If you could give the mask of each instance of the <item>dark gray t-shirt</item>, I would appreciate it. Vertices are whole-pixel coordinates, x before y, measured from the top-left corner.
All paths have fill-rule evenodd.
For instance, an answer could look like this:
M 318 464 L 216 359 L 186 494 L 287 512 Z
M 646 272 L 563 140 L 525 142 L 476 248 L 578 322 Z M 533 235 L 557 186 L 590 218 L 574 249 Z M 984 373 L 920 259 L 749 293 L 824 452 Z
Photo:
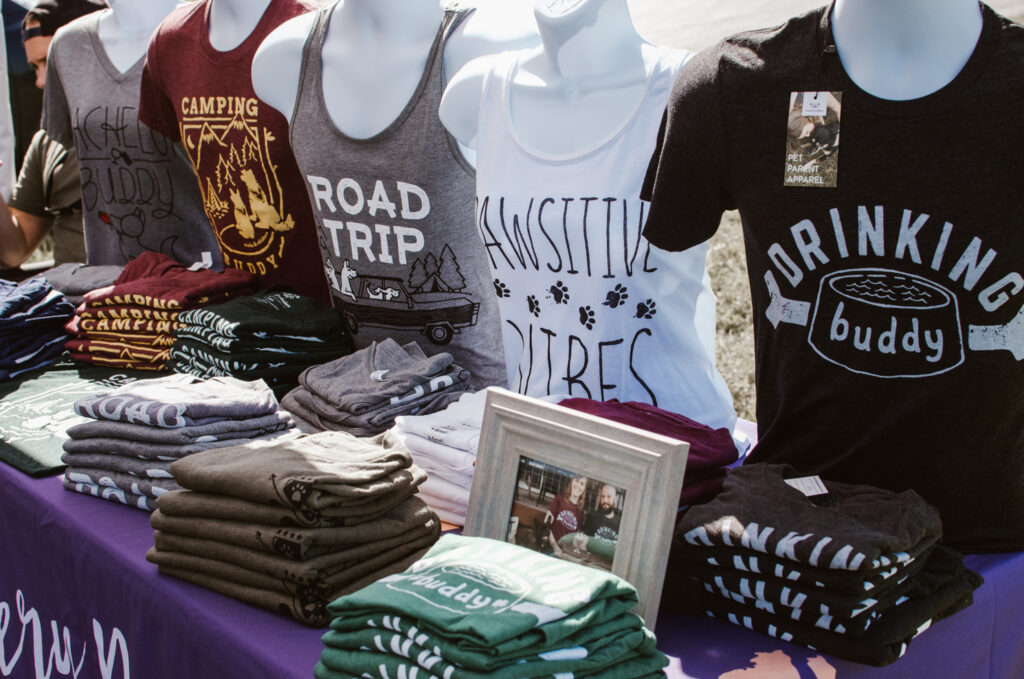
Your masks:
M 429 355 L 444 350 L 471 373 L 475 386 L 505 385 L 507 380 L 496 295 L 482 243 L 476 233 L 474 217 L 475 176 L 437 116 L 443 85 L 444 41 L 466 12 L 446 12 L 417 90 L 399 117 L 384 131 L 366 140 L 351 138 L 337 129 L 327 112 L 322 92 L 321 49 L 334 4 L 319 12 L 305 50 L 301 86 L 290 130 L 292 148 L 307 185 L 319 232 L 318 239 L 334 306 L 342 311 L 357 350 L 389 337 L 402 344 L 417 341 Z
M 86 260 L 81 207 L 81 184 L 75 148 L 68 148 L 52 139 L 42 130 L 37 130 L 26 153 L 19 176 L 8 205 L 23 212 L 39 217 L 53 217 L 54 264 L 80 263 Z
M 738 209 L 743 221 L 754 314 L 759 441 L 748 461 L 786 463 L 829 480 L 868 484 L 899 491 L 911 488 L 940 509 L 947 544 L 970 552 L 1024 549 L 1024 192 L 1024 125 L 1024 29 L 983 6 L 983 28 L 973 54 L 953 82 L 930 95 L 910 101 L 881 100 L 861 90 L 847 75 L 834 48 L 828 7 L 816 10 L 776 28 L 736 35 L 689 60 L 677 79 L 644 191 L 652 202 L 644 236 L 659 247 L 679 251 L 712 236 L 725 209 Z M 807 138 L 796 151 L 786 147 L 793 92 L 841 92 L 841 131 L 817 128 L 826 144 Z M 837 184 L 784 185 L 788 177 L 823 178 L 801 172 L 806 163 L 835 164 Z
M 66 24 L 51 44 L 44 100 L 43 127 L 53 139 L 77 151 L 81 172 L 81 194 L 87 257 L 90 264 L 124 264 L 145 251 L 160 252 L 186 265 L 209 259 L 216 270 L 223 266 L 217 241 L 205 215 L 194 174 L 170 141 L 138 121 L 138 111 L 143 58 L 123 73 L 110 61 L 97 33 L 102 11 Z

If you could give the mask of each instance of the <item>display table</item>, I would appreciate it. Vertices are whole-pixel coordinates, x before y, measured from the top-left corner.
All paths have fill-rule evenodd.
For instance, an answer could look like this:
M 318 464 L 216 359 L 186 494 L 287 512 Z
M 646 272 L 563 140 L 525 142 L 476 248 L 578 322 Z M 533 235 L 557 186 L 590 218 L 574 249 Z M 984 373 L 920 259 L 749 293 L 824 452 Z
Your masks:
M 143 556 L 154 540 L 146 512 L 62 490 L 60 476 L 35 480 L 0 462 L 0 676 L 33 679 L 61 677 L 159 679 L 166 677 L 233 679 L 309 679 L 321 649 L 320 630 L 307 628 L 286 618 L 160 574 Z M 987 582 L 976 592 L 974 605 L 950 619 L 939 622 L 913 642 L 906 657 L 881 670 L 832 659 L 806 661 L 817 653 L 710 619 L 662 615 L 656 628 L 660 648 L 671 657 L 669 677 L 708 679 L 750 677 L 822 679 L 826 677 L 1000 679 L 1024 676 L 1024 555 L 968 556 L 968 565 L 984 574 Z M 766 672 L 767 667 L 783 668 L 781 672 Z

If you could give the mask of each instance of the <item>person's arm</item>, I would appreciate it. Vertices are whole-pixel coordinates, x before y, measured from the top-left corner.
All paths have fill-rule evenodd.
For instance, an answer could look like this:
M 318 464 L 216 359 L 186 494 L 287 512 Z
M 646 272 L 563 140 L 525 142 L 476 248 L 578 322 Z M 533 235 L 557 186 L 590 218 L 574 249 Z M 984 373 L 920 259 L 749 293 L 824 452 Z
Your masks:
M 8 206 L 0 194 L 0 263 L 7 269 L 17 268 L 33 253 L 53 224 L 53 217 L 39 217 Z
M 34 139 L 24 159 L 22 169 L 13 192 L 10 205 L 0 197 L 0 262 L 6 268 L 15 268 L 21 265 L 32 253 L 52 226 L 53 218 L 46 210 L 43 182 L 43 132 L 39 131 Z

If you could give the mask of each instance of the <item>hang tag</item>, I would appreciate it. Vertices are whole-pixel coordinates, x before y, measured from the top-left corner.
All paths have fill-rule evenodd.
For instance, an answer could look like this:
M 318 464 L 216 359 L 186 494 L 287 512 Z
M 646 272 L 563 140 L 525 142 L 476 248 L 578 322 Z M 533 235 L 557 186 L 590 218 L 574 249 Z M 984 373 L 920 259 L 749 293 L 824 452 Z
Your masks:
M 828 494 L 828 491 L 818 475 L 813 476 L 803 477 L 792 479 L 785 479 L 785 483 L 789 485 L 802 493 L 807 497 L 813 497 Z
M 828 92 L 803 92 L 802 115 L 807 117 L 820 116 L 826 116 L 827 110 Z
M 784 186 L 803 187 L 832 188 L 837 187 L 842 92 L 790 92 L 787 125 L 787 135 Z

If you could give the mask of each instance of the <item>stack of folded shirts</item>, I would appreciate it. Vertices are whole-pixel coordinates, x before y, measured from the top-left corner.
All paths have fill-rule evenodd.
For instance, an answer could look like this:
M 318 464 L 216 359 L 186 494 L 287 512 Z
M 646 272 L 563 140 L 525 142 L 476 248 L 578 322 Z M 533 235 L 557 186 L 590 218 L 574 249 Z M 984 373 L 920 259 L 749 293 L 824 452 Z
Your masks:
M 344 430 L 356 436 L 372 436 L 392 427 L 397 416 L 435 412 L 456 400 L 469 388 L 470 373 L 454 363 L 451 354 L 440 353 L 428 358 L 416 343 L 400 345 L 392 339 L 387 338 L 346 356 L 324 364 L 310 367 L 299 376 L 299 385 L 283 398 L 282 405 L 292 413 L 301 428 L 306 431 Z
M 459 526 L 464 525 L 486 400 L 486 389 L 476 392 L 467 392 L 444 409 L 428 415 L 401 416 L 396 419 L 393 431 L 410 451 L 416 464 L 427 472 L 429 478 L 419 487 L 419 495 L 444 522 Z
M 47 270 L 38 275 L 39 278 L 44 278 L 57 290 L 63 293 L 71 303 L 77 306 L 84 302 L 84 295 L 93 290 L 113 285 L 123 270 L 123 265 L 90 265 L 82 263 L 73 263 L 69 262 Z
M 7 380 L 34 369 L 51 364 L 64 350 L 64 342 L 68 338 L 63 326 L 74 313 L 74 308 L 61 293 L 53 289 L 48 282 L 42 279 L 30 279 L 19 285 L 0 279 L 0 380 Z
M 246 382 L 232 378 L 218 378 L 204 381 L 191 376 L 172 375 L 167 377 L 131 382 L 108 392 L 94 394 L 77 400 L 74 405 L 75 413 L 90 420 L 68 427 L 62 460 L 68 465 L 63 481 L 66 489 L 114 501 L 148 511 L 154 510 L 154 499 L 169 491 L 179 489 L 171 468 L 173 461 L 202 451 L 248 443 L 282 440 L 299 436 L 288 413 L 279 410 L 277 401 L 270 389 L 260 381 Z
M 159 253 L 145 252 L 125 266 L 113 285 L 87 292 L 76 317 L 66 327 L 73 336 L 65 345 L 74 360 L 122 368 L 154 370 L 165 370 L 179 314 L 183 311 L 253 293 L 256 280 L 253 275 L 233 268 L 218 272 L 207 270 L 192 270 Z
M 678 524 L 669 572 L 689 575 L 699 581 L 706 591 L 700 605 L 708 615 L 842 658 L 872 665 L 885 665 L 903 656 L 910 641 L 934 621 L 967 607 L 982 579 L 963 565 L 962 555 L 937 544 L 942 532 L 938 512 L 912 491 L 897 493 L 867 486 L 801 479 L 786 465 L 757 464 L 741 467 L 728 477 L 720 494 L 710 502 L 689 508 Z
M 738 459 L 738 452 L 731 434 L 727 428 L 715 429 L 682 415 L 640 402 L 599 401 L 581 398 L 571 398 L 560 401 L 559 405 L 672 438 L 686 441 L 690 444 L 679 505 L 684 506 L 708 501 L 720 491 L 727 473 L 727 467 Z
M 276 443 L 238 446 L 199 453 L 173 463 L 174 478 L 185 489 L 161 495 L 152 518 L 155 546 L 146 556 L 160 571 L 249 603 L 283 613 L 311 626 L 327 624 L 326 604 L 341 595 L 405 568 L 438 539 L 440 520 L 413 494 L 426 475 L 414 465 L 408 451 L 390 433 L 364 440 L 339 432 L 327 432 Z
M 319 679 L 360 676 L 389 677 L 498 677 L 581 676 L 636 679 L 662 676 L 669 659 L 655 649 L 655 638 L 638 616 L 628 612 L 638 601 L 634 586 L 610 573 L 550 557 L 528 549 L 488 539 L 446 535 L 420 560 L 403 573 L 388 576 L 361 590 L 332 602 L 327 611 L 334 617 L 322 639 L 325 646 L 313 675 Z
M 299 373 L 310 366 L 330 361 L 351 352 L 351 341 L 336 310 L 314 299 L 283 288 L 183 312 L 178 316 L 169 366 L 174 371 L 202 376 L 231 375 L 262 379 L 281 393 L 296 386 Z

